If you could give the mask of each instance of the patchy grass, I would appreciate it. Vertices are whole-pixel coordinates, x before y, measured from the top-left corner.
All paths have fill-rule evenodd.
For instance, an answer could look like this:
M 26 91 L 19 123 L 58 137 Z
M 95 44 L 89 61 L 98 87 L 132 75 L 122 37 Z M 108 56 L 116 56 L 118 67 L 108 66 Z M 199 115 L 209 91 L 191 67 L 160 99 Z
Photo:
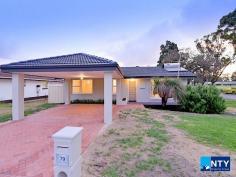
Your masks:
M 105 177 L 119 177 L 118 173 L 115 167 L 111 167 L 107 168 L 103 173 L 102 176 Z
M 176 127 L 177 127 L 184 130 L 193 137 L 193 138 L 202 143 L 210 145 L 219 146 L 223 148 L 225 148 L 229 150 L 236 151 L 236 118 L 232 116 L 224 115 L 211 115 L 191 114 L 185 114 L 179 117 L 183 120 L 181 122 L 176 125 Z
M 24 113 L 25 115 L 26 116 L 27 116 L 43 110 L 45 110 L 56 106 L 58 104 L 45 103 L 44 104 L 36 106 L 37 107 L 27 109 L 27 111 L 26 109 Z
M 165 119 L 166 120 L 170 122 L 172 122 L 174 119 L 175 118 L 171 115 L 163 115 L 163 116 Z
M 11 108 L 11 104 L 9 103 L 0 103 L 0 109 L 2 109 Z
M 171 169 L 171 167 L 169 163 L 162 159 L 160 159 L 156 157 L 151 157 L 146 160 L 142 161 L 141 161 L 137 163 L 136 167 L 138 171 L 142 171 L 153 170 L 151 169 L 155 168 L 156 165 L 162 166 L 163 170 L 166 171 L 170 171 Z
M 130 137 L 119 140 L 119 144 L 120 143 L 122 147 L 128 148 L 131 147 L 131 148 L 140 146 L 141 144 L 142 146 L 143 141 L 143 137 L 141 136 L 130 136 Z
M 12 119 L 12 115 L 10 114 L 2 114 L 4 115 L 0 115 L 0 122 L 4 122 L 8 121 Z
M 160 122 L 151 115 L 150 110 L 144 109 L 137 109 L 135 110 L 123 111 L 120 115 L 116 123 L 111 126 L 101 138 L 101 139 L 96 140 L 100 143 L 96 144 L 96 148 L 93 152 L 92 161 L 89 162 L 89 171 L 89 175 L 84 176 L 93 176 L 116 177 L 124 176 L 127 177 L 134 177 L 145 174 L 147 176 L 151 176 L 152 171 L 154 174 L 156 169 L 164 171 L 167 173 L 169 173 L 171 169 L 171 165 L 168 161 L 164 160 L 160 152 L 161 152 L 162 148 L 167 144 L 168 140 L 168 136 L 164 124 Z
M 24 115 L 27 116 L 43 110 L 51 108 L 56 106 L 58 104 L 54 104 L 45 103 L 38 105 L 33 107 L 33 106 L 26 109 L 25 108 Z M 0 117 L 0 122 L 3 122 L 8 121 L 12 119 L 12 114 L 8 113 L 6 114 L 1 114 Z M 10 106 L 11 109 L 11 104 L 9 104 Z M 6 105 L 8 104 L 3 104 Z M 4 106 L 7 107 L 9 106 Z
M 168 137 L 165 130 L 161 130 L 154 127 L 151 128 L 146 131 L 148 137 L 151 137 L 156 139 L 160 141 L 161 142 L 166 142 L 168 141 Z
M 236 100 L 228 100 L 224 101 L 226 102 L 226 107 L 231 107 L 236 108 Z

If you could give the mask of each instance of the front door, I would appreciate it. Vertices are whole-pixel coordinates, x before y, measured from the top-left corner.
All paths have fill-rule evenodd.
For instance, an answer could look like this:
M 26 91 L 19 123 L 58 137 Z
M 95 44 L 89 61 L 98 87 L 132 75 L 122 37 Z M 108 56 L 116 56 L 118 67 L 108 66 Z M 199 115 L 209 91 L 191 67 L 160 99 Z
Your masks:
M 134 102 L 136 101 L 136 80 L 132 80 L 132 78 L 129 82 L 129 101 Z

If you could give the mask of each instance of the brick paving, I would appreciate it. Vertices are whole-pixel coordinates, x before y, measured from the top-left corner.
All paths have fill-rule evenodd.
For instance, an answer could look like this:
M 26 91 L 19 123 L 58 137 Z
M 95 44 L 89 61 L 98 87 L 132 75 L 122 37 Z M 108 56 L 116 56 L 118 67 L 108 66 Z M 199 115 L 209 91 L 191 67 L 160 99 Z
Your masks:
M 82 149 L 85 150 L 91 142 L 97 135 L 103 126 L 103 105 L 73 104 L 71 105 L 63 105 L 36 113 L 24 119 L 0 125 L 0 177 L 53 177 L 53 144 L 51 136 L 60 129 L 66 126 L 82 126 L 84 129 L 82 135 Z M 115 117 L 120 110 L 132 108 L 142 107 L 142 105 L 136 104 L 130 104 L 123 106 L 113 106 L 113 117 Z

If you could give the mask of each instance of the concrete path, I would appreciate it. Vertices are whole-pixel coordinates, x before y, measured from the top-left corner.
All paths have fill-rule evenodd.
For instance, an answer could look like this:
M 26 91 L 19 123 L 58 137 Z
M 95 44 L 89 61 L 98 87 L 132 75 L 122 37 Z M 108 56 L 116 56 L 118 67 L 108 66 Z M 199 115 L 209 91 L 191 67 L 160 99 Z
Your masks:
M 76 104 L 72 105 L 63 105 L 43 111 L 39 112 L 19 121 L 11 122 L 6 124 L 0 125 L 0 177 L 53 177 L 53 144 L 51 136 L 60 129 L 66 126 L 81 126 L 85 129 L 83 130 L 82 147 L 84 151 L 97 135 L 103 126 L 103 105 L 91 105 Z M 113 117 L 116 117 L 119 110 L 141 107 L 143 105 L 131 104 L 124 106 L 113 106 Z

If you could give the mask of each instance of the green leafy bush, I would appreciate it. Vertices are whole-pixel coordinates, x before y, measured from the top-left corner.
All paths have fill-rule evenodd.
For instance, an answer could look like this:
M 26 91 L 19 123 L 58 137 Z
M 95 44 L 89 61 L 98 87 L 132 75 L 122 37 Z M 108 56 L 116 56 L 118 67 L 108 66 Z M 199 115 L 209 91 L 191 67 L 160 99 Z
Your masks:
M 190 112 L 203 113 L 222 113 L 226 108 L 225 102 L 223 98 L 220 95 L 220 90 L 218 89 L 214 86 L 197 85 L 195 86 L 187 86 L 185 93 L 180 100 L 181 108 L 186 111 Z

